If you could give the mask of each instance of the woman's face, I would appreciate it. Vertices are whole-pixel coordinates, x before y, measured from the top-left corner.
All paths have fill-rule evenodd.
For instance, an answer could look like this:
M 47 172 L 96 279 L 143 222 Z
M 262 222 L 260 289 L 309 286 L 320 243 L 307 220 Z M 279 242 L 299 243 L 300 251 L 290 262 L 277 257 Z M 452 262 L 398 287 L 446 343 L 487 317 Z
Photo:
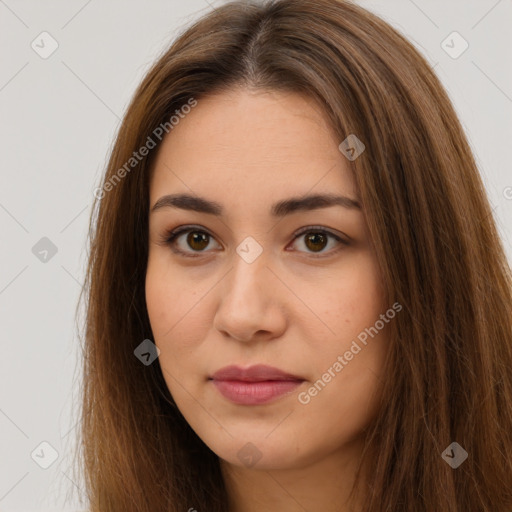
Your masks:
M 301 467 L 345 450 L 359 440 L 376 410 L 387 343 L 388 305 L 384 304 L 378 269 L 347 159 L 338 148 L 339 144 L 314 101 L 295 94 L 238 90 L 201 99 L 171 130 L 160 147 L 150 185 L 149 256 L 146 279 L 146 295 L 148 312 L 163 375 L 175 402 L 193 430 L 222 459 L 233 465 L 269 469 Z M 347 198 L 327 206 L 309 196 L 328 195 Z M 172 242 L 164 243 L 170 231 L 186 227 Z M 183 194 L 197 199 L 164 200 L 163 196 Z M 274 369 L 253 368 L 261 364 Z M 219 372 L 230 365 L 238 368 Z

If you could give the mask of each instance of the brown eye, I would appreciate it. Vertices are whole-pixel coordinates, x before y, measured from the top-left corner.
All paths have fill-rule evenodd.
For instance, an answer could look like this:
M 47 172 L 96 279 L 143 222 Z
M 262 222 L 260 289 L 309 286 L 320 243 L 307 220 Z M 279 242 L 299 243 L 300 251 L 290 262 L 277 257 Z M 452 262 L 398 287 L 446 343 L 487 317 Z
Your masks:
M 328 240 L 325 234 L 318 232 L 320 233 L 308 233 L 305 238 L 305 243 L 308 248 L 315 252 L 323 250 L 327 244 Z
M 214 239 L 209 233 L 200 229 L 188 227 L 182 227 L 167 233 L 163 238 L 162 241 L 165 245 L 169 245 L 173 251 L 184 256 L 194 257 L 201 256 L 201 253 L 205 253 L 210 252 L 206 250 Z M 219 244 L 217 242 L 217 248 L 221 248 Z
M 311 226 L 303 229 L 295 235 L 294 243 L 305 246 L 305 249 L 299 249 L 299 252 L 304 252 L 312 257 L 320 257 L 329 256 L 337 252 L 345 246 L 349 245 L 350 242 L 333 233 L 324 229 L 320 226 Z
M 199 257 L 209 252 L 208 248 L 213 241 L 217 245 L 217 249 L 222 249 L 213 236 L 206 231 L 188 226 L 183 228 L 183 226 L 165 234 L 162 239 L 162 243 L 171 247 L 173 251 L 184 256 L 193 257 Z M 345 240 L 338 235 L 315 226 L 304 228 L 301 232 L 296 234 L 294 238 L 294 243 L 300 242 L 304 245 L 305 249 L 299 249 L 299 252 L 304 252 L 312 257 L 318 257 L 329 256 L 342 248 L 349 245 L 349 241 Z M 324 250 L 332 245 L 335 247 L 330 250 Z
M 190 231 L 186 238 L 186 242 L 193 250 L 201 251 L 207 247 L 209 243 L 209 235 L 203 232 L 197 231 Z

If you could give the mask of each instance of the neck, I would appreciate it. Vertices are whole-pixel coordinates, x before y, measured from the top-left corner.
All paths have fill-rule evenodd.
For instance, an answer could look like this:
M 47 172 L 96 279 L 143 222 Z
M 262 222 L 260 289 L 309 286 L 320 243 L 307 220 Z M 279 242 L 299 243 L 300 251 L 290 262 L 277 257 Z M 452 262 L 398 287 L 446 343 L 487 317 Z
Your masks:
M 308 510 L 322 510 L 322 512 L 344 512 L 361 510 L 361 499 L 354 498 L 349 509 L 349 496 L 353 486 L 362 450 L 362 441 L 357 441 L 320 459 L 300 467 L 256 469 L 233 465 L 221 459 L 220 463 L 230 502 L 229 512 L 260 512 L 264 510 L 270 512 L 304 512 Z

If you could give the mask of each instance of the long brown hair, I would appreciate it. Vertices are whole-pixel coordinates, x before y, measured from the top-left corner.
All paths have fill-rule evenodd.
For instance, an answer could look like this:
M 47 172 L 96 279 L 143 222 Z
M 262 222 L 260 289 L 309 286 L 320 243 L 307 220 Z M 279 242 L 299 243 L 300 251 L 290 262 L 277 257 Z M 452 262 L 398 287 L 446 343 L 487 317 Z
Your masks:
M 331 0 L 278 0 L 265 3 L 232 2 L 214 10 L 184 31 L 149 71 L 136 92 L 123 118 L 90 220 L 90 252 L 86 278 L 86 316 L 79 455 L 91 511 L 228 511 L 227 495 L 216 456 L 190 428 L 171 398 L 158 363 L 143 365 L 133 352 L 144 339 L 153 339 L 145 303 L 145 277 L 148 249 L 149 177 L 158 147 L 127 167 L 134 153 L 147 143 L 153 132 L 188 102 L 234 87 L 304 93 L 318 101 L 341 141 L 353 133 L 367 146 L 363 154 L 350 163 L 377 256 L 389 304 L 398 301 L 404 309 L 389 326 L 392 339 L 380 413 L 368 430 L 364 460 L 371 460 L 369 478 L 357 481 L 366 494 L 365 512 L 446 512 L 467 511 L 510 512 L 512 508 L 512 277 L 475 161 L 451 102 L 429 64 L 402 35 L 376 16 L 351 2 Z M 469 457 L 454 470 L 441 455 L 452 442 L 460 443 Z

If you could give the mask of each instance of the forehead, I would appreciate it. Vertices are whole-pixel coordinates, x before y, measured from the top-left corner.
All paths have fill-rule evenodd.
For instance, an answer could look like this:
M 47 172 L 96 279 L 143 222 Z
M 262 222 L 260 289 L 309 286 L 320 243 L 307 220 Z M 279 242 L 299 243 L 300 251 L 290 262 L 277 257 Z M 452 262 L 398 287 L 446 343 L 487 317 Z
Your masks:
M 353 178 L 346 159 L 338 149 L 339 143 L 317 103 L 312 99 L 296 93 L 250 91 L 245 89 L 238 89 L 200 99 L 195 107 L 178 122 L 164 139 L 158 151 L 150 186 L 150 204 L 154 203 L 161 194 L 179 191 L 220 198 L 226 198 L 235 195 L 232 199 L 269 202 L 284 195 L 299 195 L 311 192 L 340 192 L 354 197 L 356 193 Z

